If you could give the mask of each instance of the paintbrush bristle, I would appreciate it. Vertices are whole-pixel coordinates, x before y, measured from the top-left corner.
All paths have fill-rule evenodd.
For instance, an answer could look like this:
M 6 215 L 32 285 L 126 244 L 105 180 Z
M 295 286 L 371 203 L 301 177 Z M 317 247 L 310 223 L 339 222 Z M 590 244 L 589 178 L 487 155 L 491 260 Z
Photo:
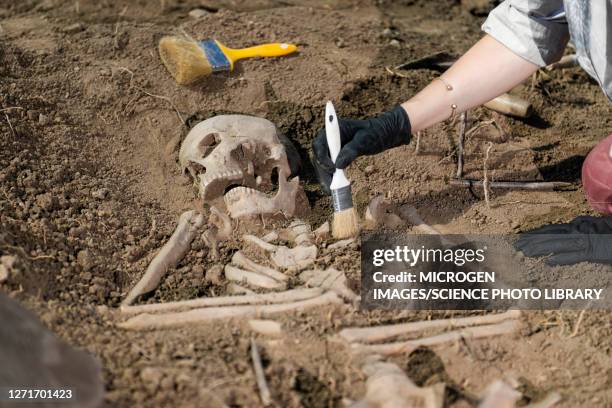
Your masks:
M 336 239 L 343 239 L 356 236 L 359 232 L 359 226 L 357 212 L 354 207 L 351 207 L 334 213 L 332 223 L 332 236 Z
M 162 61 L 168 70 L 178 83 L 183 85 L 192 83 L 203 77 L 212 74 L 212 67 L 207 58 L 205 53 L 199 45 L 194 41 L 189 40 L 177 37 L 165 37 L 160 40 L 159 47 L 159 53 Z

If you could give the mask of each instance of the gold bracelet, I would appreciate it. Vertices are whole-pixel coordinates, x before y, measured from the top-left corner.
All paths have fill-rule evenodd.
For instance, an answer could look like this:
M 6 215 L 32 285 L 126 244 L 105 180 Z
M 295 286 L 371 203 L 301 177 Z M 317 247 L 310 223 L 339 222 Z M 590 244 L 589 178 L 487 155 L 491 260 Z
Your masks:
M 434 78 L 441 81 L 445 86 L 448 91 L 452 91 L 453 90 L 453 86 L 451 85 L 445 80 L 440 76 L 436 78 Z
M 452 85 L 450 84 L 444 79 L 440 76 L 436 78 L 434 78 L 440 81 L 444 84 L 447 91 L 451 91 L 454 89 Z M 455 116 L 456 112 L 457 106 L 456 104 L 451 104 L 451 112 L 450 119 L 453 120 Z

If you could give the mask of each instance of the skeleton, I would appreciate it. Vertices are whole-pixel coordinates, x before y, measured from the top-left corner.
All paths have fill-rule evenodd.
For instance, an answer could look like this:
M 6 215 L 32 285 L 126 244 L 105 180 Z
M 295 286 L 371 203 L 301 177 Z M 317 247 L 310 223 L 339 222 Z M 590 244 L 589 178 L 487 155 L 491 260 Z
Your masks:
M 307 257 L 312 253 L 311 248 L 318 249 L 311 243 L 314 238 L 309 226 L 303 222 L 297 220 L 279 234 L 290 237 L 295 245 L 293 249 L 283 245 L 276 245 L 252 235 L 246 235 L 243 239 L 254 244 L 270 256 L 269 263 L 281 264 L 286 271 L 301 271 L 299 278 L 303 286 L 285 291 L 288 276 L 277 270 L 253 261 L 240 251 L 235 253 L 230 264 L 225 266 L 225 275 L 226 279 L 260 290 L 266 290 L 268 293 L 254 293 L 245 295 L 195 299 L 168 303 L 131 306 L 124 304 L 120 310 L 120 315 L 128 318 L 118 325 L 124 329 L 135 330 L 178 327 L 188 325 L 206 323 L 222 319 L 241 318 L 266 318 L 282 313 L 304 310 L 325 305 L 341 304 L 345 301 L 354 302 L 359 298 L 346 286 L 346 278 L 343 273 L 334 269 L 321 270 L 317 269 L 304 270 L 316 259 Z
M 278 315 L 324 306 L 348 304 L 355 305 L 360 298 L 348 288 L 345 275 L 339 270 L 313 268 L 319 254 L 342 250 L 356 242 L 353 238 L 326 245 L 329 234 L 329 224 L 325 223 L 313 232 L 308 224 L 297 218 L 308 213 L 309 209 L 305 195 L 297 177 L 291 178 L 297 171 L 296 159 L 289 161 L 282 136 L 273 124 L 263 119 L 239 115 L 225 115 L 212 118 L 196 125 L 187 136 L 180 149 L 179 162 L 182 170 L 191 176 L 203 202 L 211 207 L 207 224 L 202 213 L 192 210 L 181 215 L 177 230 L 152 261 L 143 278 L 129 293 L 119 310 L 119 326 L 128 330 L 164 329 L 231 319 L 248 319 L 253 332 L 275 336 L 282 334 L 279 323 L 267 319 Z M 383 362 L 372 356 L 405 353 L 422 345 L 431 346 L 466 338 L 477 338 L 510 333 L 518 329 L 518 312 L 508 312 L 504 314 L 366 328 L 351 328 L 340 331 L 339 337 L 348 343 L 352 351 L 369 356 L 363 368 L 368 378 L 366 397 L 354 407 L 385 407 L 406 406 L 407 401 L 421 401 L 419 406 L 440 407 L 440 389 L 416 387 L 395 364 Z M 201 228 L 201 238 L 211 249 L 211 258 L 218 260 L 217 244 L 230 238 L 234 232 L 232 222 L 279 216 L 295 220 L 285 229 L 268 233 L 260 237 L 252 234 L 243 234 L 244 250 L 236 251 L 227 265 L 214 265 L 219 272 L 223 269 L 228 292 L 236 295 L 203 298 L 156 304 L 130 305 L 137 297 L 155 289 L 169 268 L 173 268 L 188 251 Z M 440 234 L 423 221 L 413 207 L 394 209 L 379 196 L 368 208 L 371 226 L 397 227 L 409 222 L 426 233 Z M 389 343 L 378 343 L 428 329 L 452 329 L 445 333 Z M 247 257 L 247 248 L 267 258 L 266 265 Z M 294 288 L 295 281 L 289 276 L 296 276 L 300 284 Z

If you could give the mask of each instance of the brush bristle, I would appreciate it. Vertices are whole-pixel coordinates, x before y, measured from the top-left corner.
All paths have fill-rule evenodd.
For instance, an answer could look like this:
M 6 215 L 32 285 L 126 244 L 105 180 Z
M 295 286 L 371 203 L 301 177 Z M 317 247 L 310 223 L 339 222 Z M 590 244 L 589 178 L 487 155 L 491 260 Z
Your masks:
M 332 236 L 336 239 L 343 239 L 356 236 L 359 231 L 359 226 L 357 212 L 354 207 L 351 207 L 338 212 L 334 212 L 332 224 Z
M 165 37 L 160 40 L 159 47 L 159 53 L 162 61 L 168 70 L 178 83 L 183 85 L 192 83 L 212 73 L 212 68 L 203 50 L 196 42 L 178 37 Z

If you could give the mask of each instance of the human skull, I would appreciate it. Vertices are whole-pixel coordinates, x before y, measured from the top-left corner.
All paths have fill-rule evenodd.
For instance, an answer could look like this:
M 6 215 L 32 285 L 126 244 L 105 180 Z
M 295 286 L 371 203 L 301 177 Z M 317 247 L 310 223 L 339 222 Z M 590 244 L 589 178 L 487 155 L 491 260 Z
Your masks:
M 281 214 L 286 217 L 305 216 L 309 210 L 308 203 L 298 177 L 289 180 L 291 173 L 286 150 L 280 139 L 281 135 L 273 123 L 265 119 L 243 115 L 219 115 L 206 120 L 196 125 L 187 135 L 180 148 L 179 161 L 182 171 L 191 175 L 203 201 L 209 203 L 222 197 L 232 218 Z M 276 187 L 277 193 L 271 196 Z

